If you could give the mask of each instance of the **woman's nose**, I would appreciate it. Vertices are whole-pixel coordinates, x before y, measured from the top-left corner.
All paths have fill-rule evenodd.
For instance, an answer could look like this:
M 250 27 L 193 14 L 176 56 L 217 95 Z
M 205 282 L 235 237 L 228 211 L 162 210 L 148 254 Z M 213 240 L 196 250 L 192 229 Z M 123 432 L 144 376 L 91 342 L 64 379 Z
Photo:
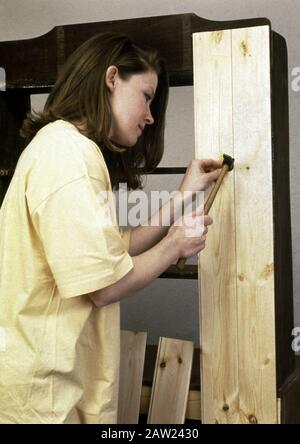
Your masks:
M 146 114 L 146 119 L 145 117 L 146 124 L 151 125 L 154 123 L 154 119 L 152 115 L 150 110 L 149 109 L 147 116 Z

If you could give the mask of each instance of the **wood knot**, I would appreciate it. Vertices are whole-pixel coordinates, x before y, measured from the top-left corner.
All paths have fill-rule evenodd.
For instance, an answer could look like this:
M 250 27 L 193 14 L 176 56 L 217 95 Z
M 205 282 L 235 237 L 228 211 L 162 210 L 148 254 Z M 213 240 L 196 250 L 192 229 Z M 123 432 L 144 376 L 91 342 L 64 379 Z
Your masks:
M 227 412 L 229 409 L 229 405 L 225 403 L 222 408 L 224 412 Z
M 241 46 L 240 44 L 244 57 L 246 57 L 248 53 L 248 48 L 247 44 L 244 40 L 241 42 Z
M 243 273 L 242 273 L 238 275 L 238 279 L 241 281 L 244 281 L 245 278 Z
M 165 368 L 166 366 L 166 364 L 163 360 L 160 364 L 161 369 L 162 368 Z
M 264 279 L 268 279 L 272 274 L 274 270 L 274 266 L 272 262 L 271 264 L 267 264 L 264 268 L 261 274 L 261 278 Z
M 258 422 L 256 417 L 254 416 L 256 415 L 249 415 L 248 418 L 250 424 L 257 424 Z
M 223 35 L 223 31 L 215 31 L 217 32 L 213 32 L 213 39 L 215 43 L 219 44 L 221 42 Z
M 178 362 L 180 365 L 183 361 L 181 357 L 178 357 Z

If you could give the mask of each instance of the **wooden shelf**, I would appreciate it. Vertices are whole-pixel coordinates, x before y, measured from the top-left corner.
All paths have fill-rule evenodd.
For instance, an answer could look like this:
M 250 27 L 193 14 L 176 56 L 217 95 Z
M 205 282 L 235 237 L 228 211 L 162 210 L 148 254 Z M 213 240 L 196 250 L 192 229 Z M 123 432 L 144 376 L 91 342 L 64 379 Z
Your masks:
M 139 171 L 143 174 L 155 175 L 182 174 L 185 174 L 187 168 L 185 167 L 158 167 L 152 171 L 148 171 L 144 169 L 140 169 Z
M 159 276 L 159 278 L 174 279 L 198 279 L 198 266 L 196 265 L 185 265 L 184 269 L 182 271 L 178 269 L 176 265 L 174 264 L 169 267 L 164 273 Z
M 150 46 L 159 48 L 168 65 L 171 86 L 193 85 L 192 32 L 228 29 L 271 24 L 267 18 L 259 18 L 234 21 L 213 21 L 202 18 L 192 13 L 182 14 L 101 22 L 57 26 L 44 35 L 34 38 L 0 43 L 0 54 L 1 66 L 6 70 L 6 90 L 13 89 L 28 89 L 32 93 L 48 92 L 55 83 L 59 69 L 70 54 L 85 41 L 96 34 L 102 32 L 114 32 L 123 33 L 140 42 Z

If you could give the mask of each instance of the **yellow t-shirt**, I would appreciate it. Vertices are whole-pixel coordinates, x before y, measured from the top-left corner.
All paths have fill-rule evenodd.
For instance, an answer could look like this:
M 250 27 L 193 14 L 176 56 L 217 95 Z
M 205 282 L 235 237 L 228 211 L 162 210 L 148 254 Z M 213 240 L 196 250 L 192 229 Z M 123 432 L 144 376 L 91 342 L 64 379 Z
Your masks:
M 119 280 L 133 268 L 133 262 L 128 253 L 129 233 L 124 236 L 117 223 L 115 207 L 103 192 L 112 189 L 107 168 L 101 152 L 95 143 L 83 135 L 70 123 L 59 120 L 42 128 L 21 155 L 9 188 L 0 211 L 0 423 L 63 423 L 75 410 L 81 422 L 104 423 L 116 423 L 118 401 L 120 320 L 119 303 L 115 303 L 102 308 L 95 307 L 88 295 Z

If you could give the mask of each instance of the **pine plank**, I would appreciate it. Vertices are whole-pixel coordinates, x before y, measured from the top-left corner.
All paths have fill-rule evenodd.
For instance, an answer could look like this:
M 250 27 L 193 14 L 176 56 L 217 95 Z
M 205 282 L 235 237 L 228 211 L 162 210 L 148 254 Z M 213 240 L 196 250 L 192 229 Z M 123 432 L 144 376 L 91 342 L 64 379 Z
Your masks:
M 142 385 L 147 336 L 147 333 L 143 332 L 136 332 L 121 330 L 121 337 L 120 378 L 119 395 L 118 418 L 118 424 L 138 424 L 141 398 Z
M 160 337 L 156 363 L 148 417 L 147 424 L 183 424 L 185 419 L 192 367 L 194 342 Z
M 273 226 L 272 155 L 271 104 L 270 27 L 266 26 L 251 28 L 232 30 L 233 123 L 234 139 L 234 154 L 239 164 L 235 171 L 236 247 L 237 269 L 237 286 L 239 349 L 239 377 L 240 411 L 245 415 L 245 421 L 264 423 L 277 423 L 275 340 L 274 275 Z
M 212 207 L 210 213 L 215 223 L 209 229 L 206 247 L 199 257 L 199 273 L 200 278 L 199 295 L 200 299 L 201 387 L 201 416 L 204 423 L 240 423 L 238 407 L 238 352 L 236 296 L 236 282 L 235 234 L 233 228 L 235 223 L 234 206 L 234 189 L 233 174 L 229 173 L 224 180 Z M 232 110 L 231 45 L 231 30 L 226 31 L 198 33 L 193 35 L 194 47 L 194 98 L 196 158 L 218 158 L 225 152 L 233 157 Z
M 274 304 L 273 235 L 270 88 L 269 26 L 194 34 L 194 81 L 196 158 L 218 157 L 224 152 L 236 158 L 235 169 L 225 178 L 211 211 L 214 223 L 209 232 L 206 249 L 201 254 L 199 261 L 200 286 L 199 291 L 200 304 L 201 376 L 201 414 L 204 423 L 277 423 L 276 396 Z
M 186 419 L 193 420 L 201 421 L 201 396 L 199 390 L 189 390 L 187 405 L 185 417 Z M 151 395 L 151 387 L 143 384 L 141 398 L 140 414 L 148 415 L 149 408 Z

